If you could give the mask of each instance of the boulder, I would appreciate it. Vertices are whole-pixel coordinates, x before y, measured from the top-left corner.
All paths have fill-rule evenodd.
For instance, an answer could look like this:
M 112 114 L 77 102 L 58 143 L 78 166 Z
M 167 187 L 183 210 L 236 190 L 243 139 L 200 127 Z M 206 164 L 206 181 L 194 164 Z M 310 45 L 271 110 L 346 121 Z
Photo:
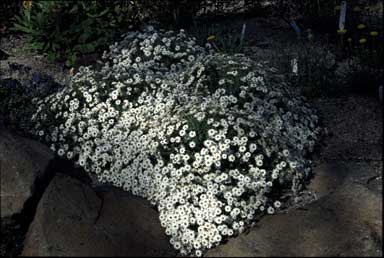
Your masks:
M 112 236 L 110 244 L 120 248 L 114 251 L 113 255 L 120 256 L 159 256 L 163 257 L 176 256 L 177 253 L 170 244 L 168 239 L 165 234 L 165 230 L 161 227 L 157 212 L 153 206 L 146 200 L 132 195 L 119 189 L 114 189 L 103 194 L 104 203 L 103 208 L 96 226 L 100 229 Z
M 19 214 L 22 210 L 26 201 L 32 197 L 36 190 L 36 182 L 41 179 L 42 180 L 49 172 L 48 165 L 54 156 L 50 149 L 44 145 L 33 140 L 12 134 L 1 126 L 0 131 L 0 156 L 1 200 L 1 218 L 14 215 Z
M 206 256 L 211 257 L 248 256 L 291 256 L 295 257 L 304 256 L 382 256 L 382 204 L 381 189 L 372 189 L 367 181 L 378 176 L 378 167 L 368 163 L 358 162 L 334 164 L 321 164 L 314 169 L 318 174 L 308 188 L 317 193 L 318 200 L 296 210 L 291 210 L 287 213 L 265 216 L 248 232 L 231 239 L 226 243 L 207 252 Z
M 313 170 L 314 176 L 310 183 L 308 187 L 310 191 L 314 192 L 317 199 L 319 199 L 333 192 L 343 183 L 347 176 L 347 172 L 343 162 L 314 162 Z
M 168 241 L 160 224 L 157 212 L 150 206 L 148 202 L 140 198 L 130 196 L 122 191 L 111 189 L 106 192 L 96 193 L 92 188 L 78 180 L 65 175 L 57 174 L 51 182 L 38 205 L 35 217 L 27 234 L 22 255 L 27 256 L 163 256 L 176 255 Z
M 363 185 L 375 193 L 381 195 L 382 191 L 382 173 L 383 163 L 379 161 L 336 161 L 322 162 L 316 161 L 313 168 L 314 176 L 308 187 L 310 191 L 315 192 L 317 199 L 321 198 L 337 190 L 344 182 L 355 183 Z

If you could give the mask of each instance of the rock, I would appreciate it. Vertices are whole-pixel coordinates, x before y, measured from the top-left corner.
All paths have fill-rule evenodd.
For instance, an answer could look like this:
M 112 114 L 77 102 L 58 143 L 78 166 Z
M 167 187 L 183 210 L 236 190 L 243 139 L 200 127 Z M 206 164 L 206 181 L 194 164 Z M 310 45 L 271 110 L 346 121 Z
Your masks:
M 363 185 L 375 193 L 381 195 L 382 191 L 382 175 L 383 163 L 379 161 L 338 161 L 320 162 L 316 161 L 313 168 L 314 176 L 309 185 L 308 189 L 316 193 L 318 199 L 335 191 L 346 181 Z
M 31 256 L 89 256 L 98 255 L 99 248 L 103 246 L 104 238 L 99 234 L 94 234 L 93 229 L 93 224 L 97 217 L 101 202 L 94 192 L 79 181 L 63 175 L 58 174 L 51 181 L 38 205 L 34 219 L 27 234 L 22 255 Z
M 321 198 L 335 191 L 344 181 L 347 175 L 346 169 L 342 162 L 327 162 L 325 163 L 315 163 L 313 168 L 314 176 L 309 185 L 308 189 L 312 191 L 316 194 L 317 199 Z
M 103 195 L 104 201 L 104 205 L 96 226 L 105 231 L 111 236 L 113 236 L 110 243 L 119 246 L 119 251 L 114 253 L 114 255 L 121 256 L 175 256 L 176 252 L 170 244 L 168 239 L 165 234 L 165 230 L 161 227 L 157 211 L 151 206 L 149 202 L 141 198 L 133 196 L 119 189 L 115 189 L 112 191 L 108 191 Z
M 33 195 L 36 190 L 36 182 L 41 179 L 47 176 L 49 163 L 53 158 L 53 154 L 48 147 L 33 140 L 18 136 L 12 134 L 2 127 L 0 130 L 0 166 L 1 188 L 1 218 L 18 214 L 22 211 L 25 203 Z
M 350 182 L 359 184 L 365 186 L 374 193 L 382 197 L 382 180 L 383 162 L 381 161 L 361 162 L 363 161 L 357 162 L 350 162 L 345 162 L 345 166 L 348 172 L 347 180 Z
M 22 256 L 153 256 L 174 255 L 175 253 L 168 241 L 160 224 L 157 212 L 144 200 L 130 196 L 122 191 L 114 190 L 99 194 L 89 187 L 78 180 L 64 175 L 57 174 L 49 185 L 38 206 L 35 218 L 27 234 Z
M 364 181 L 355 180 L 361 177 L 365 178 L 376 173 L 374 169 L 367 164 L 357 162 L 345 164 L 322 164 L 316 169 L 319 173 L 318 181 L 309 188 L 319 192 L 321 198 L 302 208 L 291 211 L 285 214 L 270 215 L 262 218 L 250 232 L 231 239 L 226 243 L 207 252 L 207 256 L 218 256 L 222 257 L 231 256 L 349 256 L 382 256 L 382 196 L 376 191 L 372 191 Z M 338 175 L 337 169 L 342 169 Z

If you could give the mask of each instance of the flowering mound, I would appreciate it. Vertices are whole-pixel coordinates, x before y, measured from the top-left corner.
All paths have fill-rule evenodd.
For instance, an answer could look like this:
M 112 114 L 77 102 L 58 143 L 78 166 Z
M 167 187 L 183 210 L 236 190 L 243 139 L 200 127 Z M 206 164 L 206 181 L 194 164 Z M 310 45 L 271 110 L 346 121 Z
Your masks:
M 101 69 L 81 68 L 67 87 L 42 99 L 33 99 L 38 108 L 32 119 L 35 133 L 51 144 L 51 148 L 60 155 L 72 159 L 88 172 L 95 173 L 101 182 L 108 182 L 149 200 L 158 207 L 161 223 L 170 239 L 171 244 L 183 254 L 193 254 L 200 256 L 204 250 L 218 245 L 223 239 L 240 233 L 262 213 L 274 213 L 281 205 L 280 199 L 282 191 L 298 192 L 310 171 L 309 162 L 304 157 L 312 150 L 318 135 L 317 118 L 301 97 L 291 96 L 283 80 L 274 69 L 240 55 L 231 56 L 208 52 L 186 36 L 182 30 L 178 33 L 158 31 L 149 28 L 142 32 L 128 33 L 123 41 L 110 47 L 110 51 L 103 55 L 104 65 Z

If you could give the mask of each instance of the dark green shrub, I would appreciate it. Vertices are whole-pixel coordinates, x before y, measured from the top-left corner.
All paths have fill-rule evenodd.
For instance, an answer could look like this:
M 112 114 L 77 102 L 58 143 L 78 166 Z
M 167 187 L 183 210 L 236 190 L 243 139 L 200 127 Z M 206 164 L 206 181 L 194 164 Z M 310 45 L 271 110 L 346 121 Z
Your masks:
M 13 30 L 20 31 L 30 36 L 30 47 L 41 52 L 47 53 L 49 59 L 56 60 L 67 61 L 67 65 L 72 66 L 80 55 L 97 51 L 103 49 L 116 39 L 122 32 L 127 30 L 129 25 L 136 25 L 143 19 L 134 2 L 124 1 L 114 1 L 114 4 L 107 4 L 101 1 L 25 1 L 24 4 L 22 15 L 17 17 L 14 25 Z

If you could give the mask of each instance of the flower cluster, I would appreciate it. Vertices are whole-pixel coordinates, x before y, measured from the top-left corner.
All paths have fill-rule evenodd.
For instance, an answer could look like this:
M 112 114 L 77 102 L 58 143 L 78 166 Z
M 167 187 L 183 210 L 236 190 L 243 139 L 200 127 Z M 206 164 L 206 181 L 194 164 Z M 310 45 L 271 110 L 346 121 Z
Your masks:
M 273 214 L 282 204 L 277 192 L 287 190 L 297 193 L 310 172 L 310 162 L 305 157 L 313 148 L 318 136 L 317 117 L 301 97 L 290 94 L 287 86 L 276 70 L 262 63 L 255 62 L 241 55 L 231 56 L 209 52 L 196 44 L 194 38 L 187 37 L 182 30 L 178 32 L 156 31 L 150 27 L 143 31 L 128 33 L 122 42 L 112 45 L 109 52 L 103 54 L 104 66 L 99 69 L 83 66 L 67 87 L 42 99 L 34 98 L 37 109 L 31 120 L 35 123 L 34 133 L 51 144 L 51 148 L 60 155 L 72 159 L 88 172 L 96 174 L 99 181 L 109 183 L 147 199 L 158 208 L 161 223 L 173 246 L 183 254 L 194 254 L 201 257 L 202 252 L 219 244 L 224 239 L 242 232 L 255 221 L 256 217 L 264 213 Z

